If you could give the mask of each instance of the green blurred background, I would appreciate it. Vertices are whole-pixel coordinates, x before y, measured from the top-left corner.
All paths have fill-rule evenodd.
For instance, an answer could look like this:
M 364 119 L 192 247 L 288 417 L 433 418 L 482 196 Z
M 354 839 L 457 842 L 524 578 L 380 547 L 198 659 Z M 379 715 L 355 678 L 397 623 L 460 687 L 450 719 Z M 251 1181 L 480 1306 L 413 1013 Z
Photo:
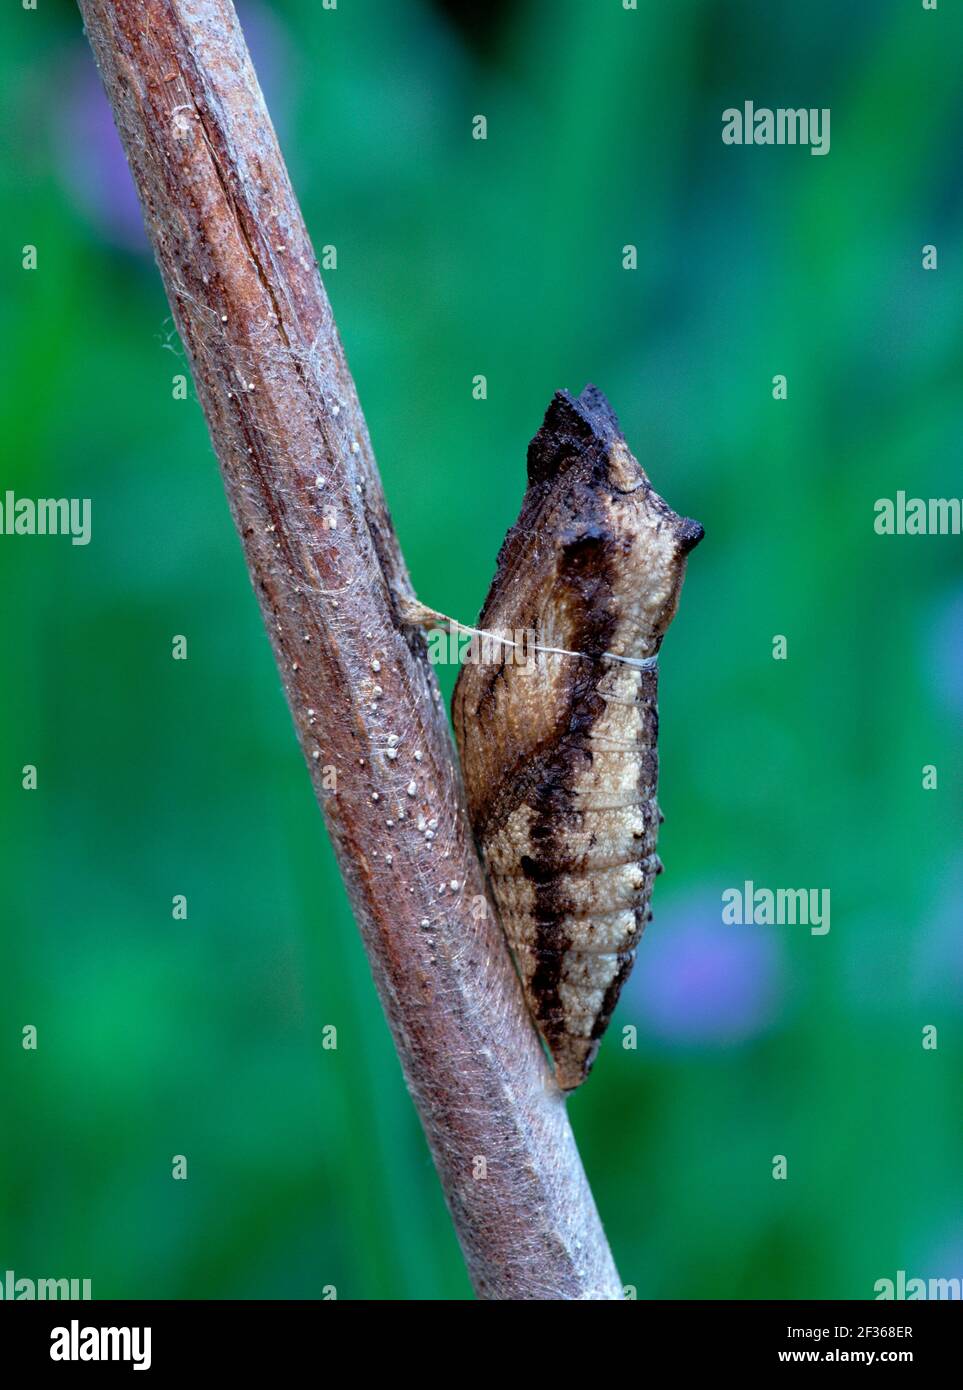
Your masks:
M 643 1298 L 871 1297 L 879 1277 L 963 1275 L 959 1110 L 962 970 L 959 722 L 963 711 L 963 584 L 959 537 L 877 537 L 876 498 L 961 495 L 962 19 L 952 6 L 756 3 L 554 0 L 463 6 L 418 0 L 263 0 L 238 7 L 315 245 L 336 244 L 339 266 L 326 277 L 413 579 L 423 600 L 472 622 L 523 491 L 525 447 L 556 387 L 602 386 L 659 491 L 706 526 L 661 666 L 663 858 L 652 923 L 592 1078 L 569 1109 L 623 1278 Z M 67 1 L 43 0 L 35 13 L 7 5 L 2 22 L 2 494 L 91 497 L 93 542 L 0 536 L 2 947 L 0 958 L 0 1275 L 92 1277 L 95 1297 L 303 1298 L 460 1299 L 472 1296 L 429 1157 L 403 1082 L 293 733 L 196 400 L 173 400 L 172 377 L 186 369 L 77 12 Z M 832 108 L 831 153 L 722 145 L 721 110 L 744 102 Z M 821 939 L 801 927 L 722 926 L 720 894 L 750 877 L 760 886 L 830 888 L 833 928 Z M 189 897 L 188 922 L 171 920 L 173 894 Z M 189 660 L 171 660 L 172 635 L 188 636 Z M 172 1155 L 188 1156 L 188 1181 L 171 1180 Z M 470 138 L 474 114 L 488 116 L 488 141 Z M 22 245 L 38 246 L 38 269 L 21 270 Z M 788 661 L 772 660 L 773 635 L 788 636 Z M 21 789 L 23 765 L 39 767 L 37 791 Z M 772 400 L 774 374 L 788 376 L 788 401 Z M 787 1155 L 788 1181 L 772 1180 L 773 1155 Z M 938 766 L 938 790 L 922 790 L 923 765 Z M 624 1024 L 638 1027 L 638 1050 L 619 1046 Z M 938 246 L 939 270 L 920 268 L 927 243 Z M 22 1049 L 23 1025 L 39 1028 L 38 1050 Z M 488 400 L 472 399 L 475 374 L 488 376 Z M 924 1025 L 939 1028 L 937 1051 L 921 1047 Z M 638 246 L 638 270 L 622 269 L 625 245 Z M 319 1046 L 333 1022 L 339 1050 Z

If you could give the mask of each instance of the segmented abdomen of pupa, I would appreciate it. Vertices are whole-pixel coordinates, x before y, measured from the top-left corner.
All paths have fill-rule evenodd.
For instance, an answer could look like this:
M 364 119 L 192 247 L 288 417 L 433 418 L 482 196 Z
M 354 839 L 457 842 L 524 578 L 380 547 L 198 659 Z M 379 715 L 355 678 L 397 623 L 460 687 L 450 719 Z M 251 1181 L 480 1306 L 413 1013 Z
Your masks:
M 557 392 L 527 454 L 529 483 L 518 520 L 506 538 L 478 627 L 507 640 L 477 648 L 489 659 L 465 663 L 455 686 L 453 715 L 472 823 L 530 1011 L 552 1057 L 559 1086 L 569 1091 L 586 1078 L 630 968 L 646 921 L 658 860 L 657 652 L 678 604 L 687 554 L 703 535 L 699 524 L 676 514 L 653 490 L 602 393 L 588 386 L 577 399 Z

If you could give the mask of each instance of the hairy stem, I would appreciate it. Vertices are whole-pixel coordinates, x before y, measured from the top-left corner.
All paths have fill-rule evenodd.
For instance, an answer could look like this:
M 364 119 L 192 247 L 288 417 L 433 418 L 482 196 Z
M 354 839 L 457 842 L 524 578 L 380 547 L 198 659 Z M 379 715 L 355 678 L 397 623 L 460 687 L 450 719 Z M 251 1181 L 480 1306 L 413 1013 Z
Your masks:
M 230 0 L 80 0 L 81 10 L 138 190 L 148 231 L 193 375 L 295 723 L 408 1084 L 431 1148 L 475 1288 L 486 1299 L 617 1299 L 622 1293 L 563 1106 L 533 1031 L 475 852 L 446 719 L 421 639 L 403 626 L 398 607 L 412 592 L 389 517 L 365 424 L 309 240 Z

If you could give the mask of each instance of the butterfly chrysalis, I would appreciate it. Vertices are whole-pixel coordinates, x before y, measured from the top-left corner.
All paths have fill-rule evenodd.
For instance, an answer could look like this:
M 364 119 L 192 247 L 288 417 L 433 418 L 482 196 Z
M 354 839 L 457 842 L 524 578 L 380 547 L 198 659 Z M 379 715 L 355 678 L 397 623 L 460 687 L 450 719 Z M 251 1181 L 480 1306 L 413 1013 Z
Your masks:
M 453 695 L 453 717 L 473 827 L 533 1017 L 552 1057 L 559 1086 L 570 1091 L 586 1078 L 628 972 L 647 919 L 653 880 L 662 868 L 655 849 L 660 814 L 657 803 L 657 652 L 677 607 L 688 553 L 703 536 L 702 526 L 673 512 L 654 490 L 626 443 L 617 419 L 602 392 L 588 385 L 577 399 L 558 391 L 528 449 L 528 485 L 520 514 L 503 545 L 478 628 L 511 638 L 524 629 L 531 637 L 522 662 L 517 645 L 496 647 L 496 660 L 463 665 Z

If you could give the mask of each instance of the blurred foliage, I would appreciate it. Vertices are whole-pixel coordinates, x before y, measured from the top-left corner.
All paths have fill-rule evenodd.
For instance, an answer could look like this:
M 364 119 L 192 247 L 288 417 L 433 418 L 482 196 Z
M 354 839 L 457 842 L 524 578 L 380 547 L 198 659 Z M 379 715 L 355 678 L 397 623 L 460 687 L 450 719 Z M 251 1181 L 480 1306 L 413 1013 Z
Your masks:
M 569 1107 L 623 1277 L 644 1297 L 869 1297 L 878 1277 L 959 1275 L 963 1264 L 958 1113 L 962 989 L 959 718 L 963 709 L 963 602 L 958 537 L 877 537 L 872 506 L 879 496 L 961 494 L 961 18 L 952 6 L 687 0 L 624 11 L 619 0 L 536 0 L 481 8 L 425 0 L 254 1 L 238 6 L 313 238 L 339 248 L 328 282 L 406 555 L 423 600 L 472 621 L 523 491 L 525 448 L 554 389 L 596 381 L 609 395 L 640 458 L 672 505 L 706 525 L 662 663 L 663 860 L 650 931 L 591 1081 Z M 93 542 L 0 537 L 3 937 L 0 961 L 0 1273 L 89 1276 L 98 1297 L 274 1297 L 467 1298 L 470 1288 L 302 765 L 197 404 L 172 399 L 172 375 L 186 369 L 76 10 L 47 0 L 33 13 L 8 5 L 2 23 L 3 374 L 1 495 L 91 497 Z M 832 152 L 723 146 L 720 112 L 744 102 L 832 108 Z M 722 926 L 720 892 L 749 878 L 761 885 L 830 887 L 833 929 Z M 172 894 L 188 895 L 189 921 L 171 921 Z M 921 270 L 923 244 L 939 246 L 939 271 Z M 188 1156 L 189 1181 L 171 1181 L 172 1155 Z M 788 1156 L 788 1182 L 772 1181 L 772 1155 Z M 176 633 L 188 635 L 189 661 L 170 660 Z M 474 114 L 488 115 L 488 141 L 470 139 Z M 939 790 L 921 790 L 925 763 L 939 766 Z M 771 660 L 775 633 L 788 635 L 788 661 Z M 39 767 L 38 791 L 20 789 L 26 763 Z M 327 1023 L 339 1027 L 338 1051 L 319 1047 Z M 939 1027 L 939 1050 L 921 1049 L 925 1024 Z M 619 1047 L 627 1023 L 640 1029 L 636 1052 Z M 26 1023 L 40 1030 L 36 1053 L 20 1047 Z M 488 401 L 471 398 L 474 374 L 488 376 Z M 19 267 L 26 243 L 38 246 L 38 270 Z M 770 394 L 777 372 L 788 375 L 788 401 Z M 638 246 L 638 270 L 621 268 L 627 243 Z

